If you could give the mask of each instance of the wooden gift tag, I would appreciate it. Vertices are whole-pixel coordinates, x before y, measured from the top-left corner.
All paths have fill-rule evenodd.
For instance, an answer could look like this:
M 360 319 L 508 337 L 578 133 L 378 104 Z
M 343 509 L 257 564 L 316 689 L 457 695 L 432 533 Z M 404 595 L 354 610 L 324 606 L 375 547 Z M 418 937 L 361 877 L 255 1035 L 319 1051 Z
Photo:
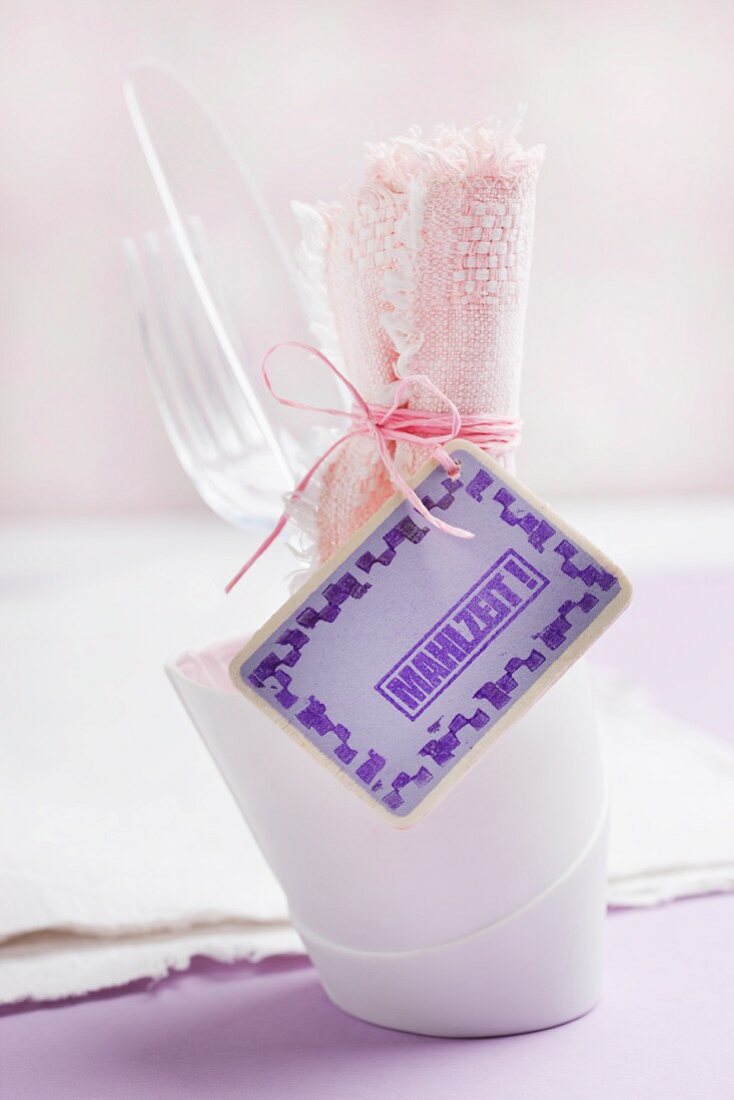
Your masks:
M 233 684 L 300 744 L 399 828 L 413 823 L 437 803 L 501 733 L 540 697 L 628 605 L 632 587 L 618 568 L 498 464 L 473 445 L 457 441 L 447 447 L 461 465 L 460 477 L 452 479 L 432 460 L 411 481 L 428 508 L 453 525 L 475 533 L 470 541 L 439 532 L 397 492 L 257 633 L 230 663 Z

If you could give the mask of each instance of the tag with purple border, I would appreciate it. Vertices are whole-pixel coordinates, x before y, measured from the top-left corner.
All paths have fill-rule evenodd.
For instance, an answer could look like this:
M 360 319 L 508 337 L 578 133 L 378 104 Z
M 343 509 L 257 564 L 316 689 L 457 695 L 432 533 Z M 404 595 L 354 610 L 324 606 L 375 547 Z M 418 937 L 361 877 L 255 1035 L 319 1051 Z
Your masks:
M 467 541 L 439 532 L 398 493 L 278 611 L 234 659 L 229 669 L 234 685 L 398 827 L 412 823 L 444 796 L 457 777 L 575 661 L 630 602 L 631 586 L 621 571 L 497 464 L 472 445 L 458 441 L 448 447 L 461 464 L 460 477 L 452 480 L 432 461 L 411 481 L 428 509 L 475 534 Z

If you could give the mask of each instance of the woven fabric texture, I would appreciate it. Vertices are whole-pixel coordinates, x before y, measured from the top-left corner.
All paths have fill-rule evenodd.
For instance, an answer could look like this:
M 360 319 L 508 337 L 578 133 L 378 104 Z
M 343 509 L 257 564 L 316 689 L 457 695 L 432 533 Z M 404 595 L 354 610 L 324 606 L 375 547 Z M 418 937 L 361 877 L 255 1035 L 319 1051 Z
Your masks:
M 322 348 L 332 356 L 369 402 L 387 403 L 398 378 L 426 374 L 463 413 L 517 416 L 524 326 L 532 242 L 536 180 L 543 155 L 542 147 L 525 150 L 518 143 L 516 128 L 485 124 L 463 130 L 442 126 L 425 138 L 416 127 L 405 136 L 367 149 L 363 184 L 338 202 L 296 209 L 304 230 L 301 262 L 314 332 Z M 313 501 L 314 560 L 323 562 L 382 504 L 394 489 L 370 439 L 355 437 L 338 450 L 318 481 Z M 421 447 L 399 443 L 395 456 L 402 473 L 408 475 L 427 457 Z M 407 400 L 415 407 L 441 409 L 439 398 L 430 404 L 424 391 Z

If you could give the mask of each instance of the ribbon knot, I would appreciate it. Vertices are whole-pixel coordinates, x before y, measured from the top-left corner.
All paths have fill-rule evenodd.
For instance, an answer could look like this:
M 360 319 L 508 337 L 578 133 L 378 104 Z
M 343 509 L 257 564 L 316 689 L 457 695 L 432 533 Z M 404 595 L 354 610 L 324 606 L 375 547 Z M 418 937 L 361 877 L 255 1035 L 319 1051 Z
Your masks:
M 364 435 L 373 437 L 380 458 L 393 484 L 424 518 L 442 532 L 463 539 L 474 538 L 473 533 L 451 525 L 433 515 L 415 491 L 404 479 L 397 466 L 390 444 L 404 442 L 424 447 L 452 478 L 458 477 L 459 465 L 445 448 L 446 443 L 459 438 L 473 442 L 490 453 L 501 454 L 517 445 L 521 424 L 515 419 L 485 415 L 461 416 L 457 407 L 426 375 L 411 375 L 399 380 L 394 389 L 392 403 L 388 406 L 367 402 L 350 380 L 318 349 L 299 341 L 288 341 L 271 346 L 263 358 L 261 369 L 266 387 L 279 402 L 287 407 L 345 418 L 352 424 L 312 465 L 291 494 L 291 501 L 297 501 L 304 493 L 314 475 L 335 450 L 352 437 Z M 318 358 L 344 384 L 355 402 L 351 409 L 321 408 L 289 399 L 275 392 L 268 371 L 269 360 L 278 351 L 288 347 L 302 350 Z M 225 588 L 228 593 L 279 535 L 288 521 L 288 513 L 285 509 L 273 530 Z M 406 407 L 404 402 L 418 387 L 445 403 L 448 411 L 443 413 Z

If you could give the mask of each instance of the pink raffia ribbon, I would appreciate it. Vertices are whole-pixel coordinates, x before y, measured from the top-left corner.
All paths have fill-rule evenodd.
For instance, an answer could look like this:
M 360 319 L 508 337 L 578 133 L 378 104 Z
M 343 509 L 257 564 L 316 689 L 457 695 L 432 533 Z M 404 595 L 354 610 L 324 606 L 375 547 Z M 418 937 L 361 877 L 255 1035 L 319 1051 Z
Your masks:
M 445 444 L 458 438 L 474 443 L 483 449 L 499 454 L 516 447 L 522 426 L 518 419 L 485 415 L 462 416 L 453 402 L 425 375 L 410 375 L 399 380 L 395 387 L 392 403 L 388 406 L 368 402 L 327 356 L 311 345 L 298 341 L 286 341 L 275 345 L 266 352 L 261 365 L 264 382 L 271 394 L 284 406 L 346 418 L 352 426 L 318 458 L 302 478 L 291 495 L 291 500 L 296 501 L 302 496 L 315 474 L 332 453 L 350 438 L 362 435 L 371 436 L 392 483 L 426 520 L 443 533 L 463 539 L 473 539 L 474 533 L 445 522 L 431 513 L 415 491 L 400 474 L 388 444 L 392 442 L 405 442 L 424 447 L 452 478 L 458 477 L 459 465 L 445 449 Z M 316 357 L 346 385 L 354 401 L 352 409 L 321 408 L 289 399 L 275 392 L 268 371 L 268 362 L 275 353 L 283 348 L 298 348 Z M 272 531 L 227 585 L 224 592 L 229 592 L 278 537 L 288 521 L 288 511 L 284 510 Z M 443 413 L 409 408 L 401 403 L 418 387 L 445 402 L 448 410 Z

